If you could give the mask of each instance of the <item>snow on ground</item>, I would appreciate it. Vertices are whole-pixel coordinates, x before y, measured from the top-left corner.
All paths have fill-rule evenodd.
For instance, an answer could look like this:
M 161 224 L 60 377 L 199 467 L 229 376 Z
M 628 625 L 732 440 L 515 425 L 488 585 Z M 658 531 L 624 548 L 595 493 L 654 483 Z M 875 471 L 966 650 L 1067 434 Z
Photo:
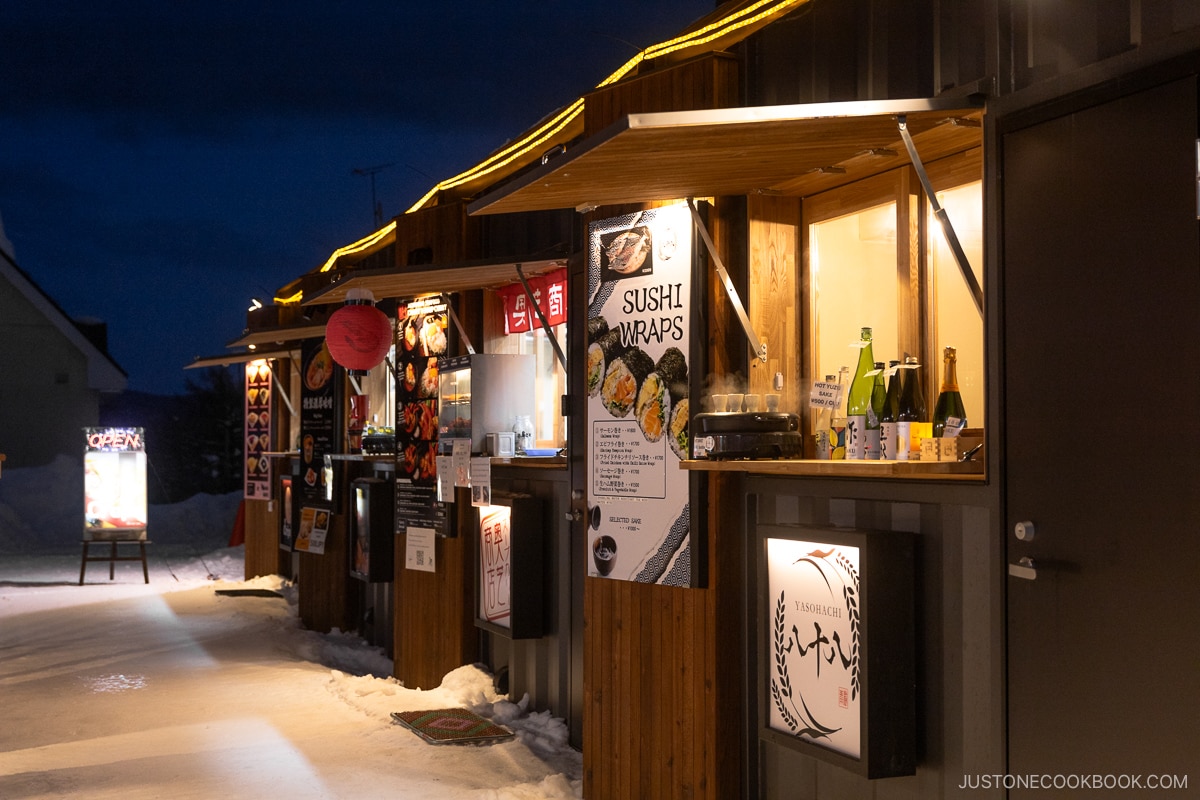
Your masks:
M 144 584 L 138 562 L 119 563 L 110 582 L 107 563 L 89 564 L 84 586 L 79 585 L 82 487 L 68 458 L 41 469 L 5 469 L 0 479 L 0 697 L 0 798 L 76 797 L 137 799 L 156 797 L 473 798 L 496 800 L 581 797 L 582 757 L 568 746 L 564 721 L 495 693 L 491 675 L 471 664 L 452 670 L 434 690 L 410 690 L 391 677 L 391 660 L 354 634 L 305 631 L 296 614 L 296 588 L 275 575 L 243 582 L 243 549 L 227 547 L 240 495 L 196 496 L 178 505 L 150 507 L 150 584 Z M 517 732 L 516 740 L 485 746 L 430 746 L 391 720 L 392 711 L 466 707 Z M 222 596 L 216 589 L 267 589 L 281 597 Z

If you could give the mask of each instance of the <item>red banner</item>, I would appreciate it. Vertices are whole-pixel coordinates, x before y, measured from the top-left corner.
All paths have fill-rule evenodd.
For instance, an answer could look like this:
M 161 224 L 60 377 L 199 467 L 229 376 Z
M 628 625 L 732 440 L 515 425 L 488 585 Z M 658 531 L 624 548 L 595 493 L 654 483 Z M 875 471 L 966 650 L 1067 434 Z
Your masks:
M 554 326 L 567 322 L 567 269 L 561 268 L 545 275 L 527 278 L 532 295 L 549 325 Z M 528 332 L 538 327 L 540 323 L 522 284 L 518 283 L 501 288 L 499 292 L 503 302 L 506 334 Z

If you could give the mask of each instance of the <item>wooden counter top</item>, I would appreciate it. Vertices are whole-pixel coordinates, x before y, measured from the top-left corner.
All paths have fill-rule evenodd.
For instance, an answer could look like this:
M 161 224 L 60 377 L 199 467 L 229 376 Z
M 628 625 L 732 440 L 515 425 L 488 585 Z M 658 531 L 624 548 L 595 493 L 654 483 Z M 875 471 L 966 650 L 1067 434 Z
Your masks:
M 919 479 L 940 480 L 966 480 L 979 481 L 985 478 L 985 464 L 981 461 L 960 462 L 956 461 L 894 461 L 781 459 L 777 460 L 721 459 L 697 459 L 680 461 L 681 468 L 688 470 L 720 472 L 742 472 L 767 475 L 792 476 L 811 476 L 845 478 Z

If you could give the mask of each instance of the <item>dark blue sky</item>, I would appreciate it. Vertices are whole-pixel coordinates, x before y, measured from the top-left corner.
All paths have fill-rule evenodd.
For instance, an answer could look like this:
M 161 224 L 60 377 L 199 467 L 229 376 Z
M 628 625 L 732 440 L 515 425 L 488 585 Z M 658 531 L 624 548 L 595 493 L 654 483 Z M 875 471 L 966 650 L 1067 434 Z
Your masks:
M 109 350 L 129 375 L 129 389 L 166 394 L 182 391 L 192 357 L 219 354 L 242 330 L 251 297 L 269 299 L 277 288 L 326 260 L 332 251 L 374 230 L 370 179 L 352 171 L 393 163 L 374 177 L 385 220 L 401 212 L 439 181 L 467 169 L 546 114 L 580 96 L 646 46 L 670 37 L 717 6 L 715 0 L 526 0 L 411 3 L 240 0 L 236 3 L 40 0 L 6 5 L 0 16 L 0 213 L 18 263 L 71 317 L 96 316 L 108 322 Z

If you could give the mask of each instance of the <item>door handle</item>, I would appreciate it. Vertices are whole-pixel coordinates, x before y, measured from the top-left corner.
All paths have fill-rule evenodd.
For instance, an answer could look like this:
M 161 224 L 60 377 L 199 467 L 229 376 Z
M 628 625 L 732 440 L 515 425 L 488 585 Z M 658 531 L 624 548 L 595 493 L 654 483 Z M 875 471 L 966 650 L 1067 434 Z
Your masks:
M 1032 558 L 1025 556 L 1019 559 L 1017 563 L 1009 563 L 1008 570 L 1010 576 L 1027 580 L 1036 580 L 1037 576 L 1037 566 Z

